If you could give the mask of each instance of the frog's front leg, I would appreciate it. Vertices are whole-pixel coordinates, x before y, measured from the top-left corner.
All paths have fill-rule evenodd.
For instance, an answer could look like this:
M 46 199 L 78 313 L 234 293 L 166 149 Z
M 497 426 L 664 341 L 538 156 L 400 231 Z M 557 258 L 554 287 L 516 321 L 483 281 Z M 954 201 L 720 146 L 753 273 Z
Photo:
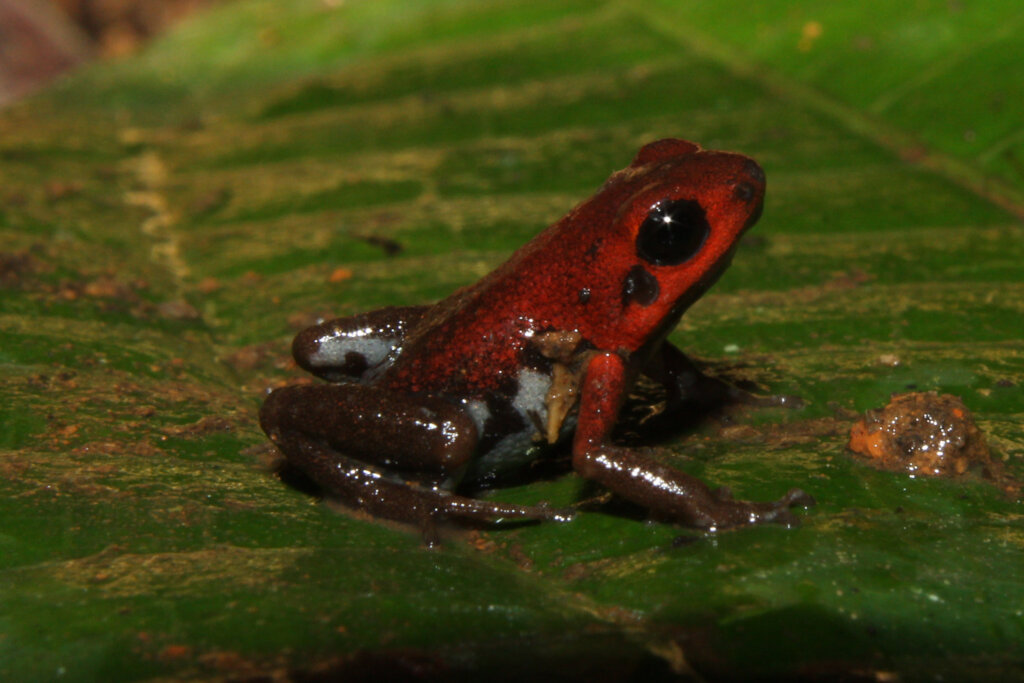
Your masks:
M 409 330 L 421 321 L 430 306 L 410 306 L 406 307 L 389 307 L 349 317 L 333 319 L 307 328 L 296 336 L 292 345 L 293 356 L 300 367 L 324 379 L 331 381 L 355 380 L 360 381 L 393 362 Z
M 750 394 L 720 379 L 707 375 L 686 355 L 674 345 L 666 341 L 661 344 L 643 369 L 643 374 L 661 384 L 668 393 L 668 402 L 671 407 L 689 408 L 695 406 L 701 408 L 715 407 L 724 403 L 737 401 L 743 402 Z
M 696 527 L 715 530 L 746 524 L 774 522 L 793 526 L 797 521 L 788 508 L 795 505 L 804 506 L 813 505 L 814 500 L 800 489 L 792 489 L 778 501 L 763 503 L 734 500 L 726 489 L 713 490 L 696 478 L 659 463 L 636 449 L 613 446 L 609 442 L 613 425 L 629 383 L 626 363 L 620 355 L 605 352 L 594 356 L 588 363 L 582 383 L 578 422 L 573 444 L 573 467 L 583 476 L 597 481 L 624 498 L 649 509 L 664 518 Z
M 716 377 L 706 374 L 686 355 L 673 344 L 664 341 L 642 370 L 644 375 L 660 383 L 668 393 L 668 411 L 687 411 L 706 412 L 731 404 L 742 404 L 763 407 L 801 407 L 804 400 L 792 395 L 761 395 L 753 393 Z
M 284 387 L 269 394 L 260 412 L 261 427 L 294 465 L 325 490 L 352 505 L 379 516 L 422 524 L 427 531 L 437 517 L 453 517 L 487 521 L 505 518 L 565 520 L 572 514 L 542 506 L 529 507 L 486 502 L 453 494 L 443 489 L 426 487 L 388 474 L 387 470 L 428 473 L 441 477 L 458 472 L 474 454 L 478 438 L 473 420 L 457 406 L 440 399 L 425 397 L 412 398 L 371 385 L 338 384 Z

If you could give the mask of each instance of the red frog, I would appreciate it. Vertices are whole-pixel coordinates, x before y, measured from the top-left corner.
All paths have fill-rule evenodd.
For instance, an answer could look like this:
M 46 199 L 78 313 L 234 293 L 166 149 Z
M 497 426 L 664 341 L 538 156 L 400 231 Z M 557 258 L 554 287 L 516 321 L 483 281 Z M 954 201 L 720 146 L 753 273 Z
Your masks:
M 671 397 L 685 397 L 707 380 L 666 337 L 684 313 L 726 270 L 741 234 L 759 219 L 765 191 L 764 172 L 752 159 L 736 154 L 705 150 L 685 140 L 665 139 L 645 145 L 628 167 L 612 175 L 600 190 L 520 249 L 488 276 L 433 305 L 394 307 L 325 322 L 302 331 L 292 343 L 297 364 L 330 383 L 280 388 L 269 395 L 260 412 L 261 426 L 291 463 L 331 494 L 376 515 L 430 525 L 440 516 L 492 522 L 504 518 L 567 520 L 573 513 L 544 506 L 522 506 L 481 500 L 457 493 L 461 487 L 486 485 L 502 473 L 536 457 L 539 442 L 553 443 L 571 435 L 574 471 L 667 520 L 709 530 L 767 522 L 796 523 L 789 507 L 812 505 L 814 499 L 796 488 L 775 502 L 735 501 L 726 489 L 713 490 L 694 477 L 660 463 L 642 450 L 614 445 L 610 439 L 619 409 L 640 373 L 665 385 Z

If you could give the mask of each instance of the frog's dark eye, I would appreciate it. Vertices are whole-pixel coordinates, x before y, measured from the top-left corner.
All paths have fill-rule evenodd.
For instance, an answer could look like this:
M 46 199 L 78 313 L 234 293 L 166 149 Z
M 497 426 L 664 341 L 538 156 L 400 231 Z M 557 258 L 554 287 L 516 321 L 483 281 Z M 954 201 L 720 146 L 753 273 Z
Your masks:
M 692 258 L 699 250 L 709 235 L 710 229 L 704 210 L 698 202 L 693 200 L 666 200 L 655 204 L 640 227 L 636 241 L 637 253 L 643 259 L 655 265 L 678 265 Z

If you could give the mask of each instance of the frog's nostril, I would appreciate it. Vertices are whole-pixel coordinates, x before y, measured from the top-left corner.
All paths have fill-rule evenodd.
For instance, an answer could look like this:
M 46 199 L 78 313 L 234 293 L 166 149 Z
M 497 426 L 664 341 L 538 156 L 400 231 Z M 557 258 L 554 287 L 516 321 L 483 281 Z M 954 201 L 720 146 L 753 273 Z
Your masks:
M 748 159 L 745 164 L 744 170 L 755 183 L 760 184 L 765 184 L 765 174 L 759 165 L 751 159 Z
M 734 196 L 738 199 L 745 202 L 750 200 L 756 195 L 756 190 L 752 184 L 745 182 L 741 182 L 736 185 L 734 192 Z

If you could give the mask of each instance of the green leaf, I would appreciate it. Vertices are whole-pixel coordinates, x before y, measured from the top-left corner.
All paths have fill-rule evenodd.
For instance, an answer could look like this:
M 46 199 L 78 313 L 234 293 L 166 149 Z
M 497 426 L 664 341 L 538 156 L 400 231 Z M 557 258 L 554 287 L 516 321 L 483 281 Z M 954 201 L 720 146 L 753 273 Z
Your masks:
M 871 469 L 844 449 L 852 415 L 911 387 L 961 395 L 1010 475 L 1022 477 L 1024 255 L 1021 96 L 1024 15 L 1010 2 L 885 4 L 573 2 L 242 0 L 190 22 L 136 58 L 90 68 L 0 117 L 0 679 L 104 680 L 393 675 L 632 679 L 769 677 L 1024 680 L 1024 541 L 1021 502 L 979 477 L 932 481 Z M 803 408 L 746 409 L 675 431 L 663 442 L 665 460 L 746 498 L 770 499 L 797 485 L 819 499 L 798 530 L 768 527 L 705 535 L 597 505 L 570 523 L 446 532 L 443 546 L 429 551 L 414 530 L 335 509 L 274 476 L 255 414 L 267 388 L 302 376 L 288 361 L 288 343 L 298 328 L 319 316 L 435 300 L 478 278 L 625 166 L 642 143 L 672 135 L 759 159 L 770 181 L 765 211 L 722 280 L 686 317 L 671 339 L 725 376 L 805 399 Z M 564 473 L 485 494 L 500 500 L 566 505 L 595 495 L 574 473 Z

